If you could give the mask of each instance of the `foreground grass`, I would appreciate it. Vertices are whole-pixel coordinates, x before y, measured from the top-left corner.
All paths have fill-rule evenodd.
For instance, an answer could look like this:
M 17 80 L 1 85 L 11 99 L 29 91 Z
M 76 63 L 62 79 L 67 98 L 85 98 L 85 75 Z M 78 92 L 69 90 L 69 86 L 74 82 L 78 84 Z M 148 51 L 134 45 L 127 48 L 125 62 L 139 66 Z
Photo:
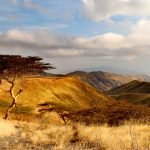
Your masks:
M 31 123 L 16 121 L 8 121 L 0 120 L 0 149 L 5 150 L 14 150 L 12 149 L 19 150 L 33 149 L 42 150 L 150 150 L 150 129 L 148 125 L 141 124 L 131 124 L 127 123 L 126 125 L 115 127 L 109 127 L 104 125 L 102 126 L 86 126 L 82 124 L 58 125 L 50 124 L 42 120 L 38 122 L 29 122 Z

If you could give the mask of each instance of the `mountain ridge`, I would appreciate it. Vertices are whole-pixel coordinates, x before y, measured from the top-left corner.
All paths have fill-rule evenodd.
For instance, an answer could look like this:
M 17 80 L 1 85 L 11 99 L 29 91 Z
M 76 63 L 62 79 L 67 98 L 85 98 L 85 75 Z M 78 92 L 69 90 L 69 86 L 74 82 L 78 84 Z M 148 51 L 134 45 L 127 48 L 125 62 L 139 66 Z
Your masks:
M 129 82 L 133 80 L 136 80 L 150 82 L 150 77 L 145 75 L 127 75 L 112 73 L 108 72 L 96 71 L 90 72 L 78 71 L 74 71 L 76 72 L 72 72 L 65 75 L 68 76 L 75 76 L 87 83 L 93 86 L 99 90 L 102 91 L 107 91 L 118 86 L 120 86 Z

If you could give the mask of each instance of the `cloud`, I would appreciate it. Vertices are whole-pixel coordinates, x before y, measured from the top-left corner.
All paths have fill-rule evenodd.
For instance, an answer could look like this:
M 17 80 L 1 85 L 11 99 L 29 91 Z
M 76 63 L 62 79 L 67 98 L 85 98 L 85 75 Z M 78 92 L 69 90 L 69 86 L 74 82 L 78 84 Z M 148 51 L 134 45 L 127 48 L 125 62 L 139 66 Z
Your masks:
M 150 16 L 150 1 L 148 0 L 115 0 L 115 2 L 111 0 L 82 0 L 83 2 L 84 8 L 84 12 L 87 17 L 95 21 L 98 21 L 110 18 L 113 16 L 123 15 L 124 16 L 142 16 L 140 17 Z
M 54 2 L 46 0 L 45 2 L 36 1 L 30 0 L 24 0 L 23 3 L 23 7 L 29 10 L 34 10 L 40 14 L 44 16 L 46 16 L 57 19 L 65 20 L 69 20 L 74 19 L 75 15 L 77 14 L 77 10 L 76 6 L 78 4 L 74 3 L 72 3 L 76 5 L 74 6 L 73 4 L 74 7 L 70 8 L 65 8 L 65 5 L 69 5 L 65 3 L 69 3 L 71 1 L 65 0 L 62 2 L 59 0 L 55 0 Z
M 140 20 L 134 27 L 131 34 L 127 35 L 123 35 L 114 33 L 108 33 L 94 37 L 87 38 L 85 37 L 74 37 L 63 35 L 59 35 L 51 33 L 45 30 L 33 31 L 29 31 L 11 30 L 7 32 L 0 35 L 0 48 L 1 52 L 5 52 L 3 50 L 8 51 L 13 54 L 15 53 L 40 55 L 46 58 L 67 57 L 104 57 L 110 59 L 120 57 L 125 58 L 129 60 L 134 59 L 137 57 L 150 55 L 150 45 L 149 41 L 150 37 L 150 21 L 144 20 Z
M 28 9 L 32 9 L 36 10 L 42 14 L 52 15 L 52 11 L 51 13 L 46 7 L 44 7 L 38 3 L 33 3 L 32 0 L 24 0 L 24 7 Z
M 11 0 L 14 5 L 17 6 L 18 4 L 18 0 Z

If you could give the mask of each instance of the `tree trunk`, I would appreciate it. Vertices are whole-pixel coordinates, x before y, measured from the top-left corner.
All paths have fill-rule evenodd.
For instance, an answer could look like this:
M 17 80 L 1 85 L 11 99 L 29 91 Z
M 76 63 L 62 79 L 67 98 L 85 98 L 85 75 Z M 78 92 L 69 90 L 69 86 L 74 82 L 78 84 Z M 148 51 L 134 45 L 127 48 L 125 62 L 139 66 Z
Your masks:
M 13 89 L 14 85 L 14 81 L 10 83 L 13 85 L 11 85 L 10 92 L 12 98 L 12 102 L 7 109 L 4 117 L 5 121 L 9 116 L 9 115 L 14 107 L 16 107 L 16 104 L 17 96 L 14 95 Z
M 14 97 L 13 100 L 11 104 L 7 109 L 4 117 L 5 120 L 8 119 L 9 116 L 12 110 L 16 105 L 16 99 Z

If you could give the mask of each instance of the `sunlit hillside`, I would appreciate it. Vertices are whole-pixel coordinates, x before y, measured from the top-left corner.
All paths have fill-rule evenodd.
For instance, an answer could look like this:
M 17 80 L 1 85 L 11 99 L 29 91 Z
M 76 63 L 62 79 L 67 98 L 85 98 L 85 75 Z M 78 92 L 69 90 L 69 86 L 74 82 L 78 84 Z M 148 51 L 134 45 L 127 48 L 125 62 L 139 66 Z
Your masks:
M 20 95 L 17 101 L 18 106 L 31 107 L 33 110 L 38 104 L 46 102 L 50 102 L 57 106 L 57 105 L 63 107 L 68 107 L 71 109 L 75 109 L 86 108 L 104 104 L 109 102 L 112 99 L 103 95 L 102 93 L 96 90 L 96 89 L 80 80 L 74 77 L 53 78 L 39 77 L 29 77 L 27 78 L 26 78 L 22 81 L 17 81 L 15 84 L 15 92 L 16 94 L 19 89 L 23 89 L 23 91 Z M 1 110 L 3 107 L 3 109 L 9 104 L 11 99 L 10 94 L 9 92 L 5 92 L 9 90 L 9 84 L 5 82 L 3 82 L 0 87 L 0 96 Z

